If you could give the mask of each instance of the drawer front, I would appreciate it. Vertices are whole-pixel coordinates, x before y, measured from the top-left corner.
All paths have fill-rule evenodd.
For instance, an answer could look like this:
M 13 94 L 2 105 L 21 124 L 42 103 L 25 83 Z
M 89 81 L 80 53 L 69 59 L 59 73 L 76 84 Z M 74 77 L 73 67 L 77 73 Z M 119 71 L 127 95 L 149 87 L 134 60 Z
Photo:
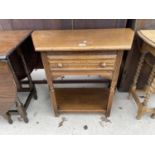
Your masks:
M 54 71 L 65 71 L 65 70 L 69 71 L 76 70 L 76 71 L 81 70 L 79 71 L 86 70 L 91 70 L 102 71 L 104 70 L 109 71 L 114 70 L 116 58 L 116 54 L 114 53 L 112 54 L 87 54 L 89 55 L 83 54 L 78 54 L 54 55 L 48 55 L 48 62 L 51 70 Z
M 91 71 L 85 70 L 87 71 L 76 71 L 78 70 L 74 71 L 69 71 L 65 70 L 67 71 L 52 71 L 51 74 L 53 79 L 57 79 L 59 77 L 63 77 L 68 75 L 72 75 L 77 76 L 75 75 L 80 76 L 84 76 L 82 75 L 87 76 L 85 75 L 90 76 L 98 76 L 109 79 L 110 81 L 112 78 L 113 72 L 111 71 L 94 71 L 96 70 Z
M 54 71 L 55 70 L 94 70 L 92 69 L 99 70 L 113 70 L 114 68 L 115 60 L 105 60 L 93 61 L 89 60 L 88 62 L 88 60 L 78 61 L 68 61 L 64 60 L 66 61 L 49 61 L 50 69 Z

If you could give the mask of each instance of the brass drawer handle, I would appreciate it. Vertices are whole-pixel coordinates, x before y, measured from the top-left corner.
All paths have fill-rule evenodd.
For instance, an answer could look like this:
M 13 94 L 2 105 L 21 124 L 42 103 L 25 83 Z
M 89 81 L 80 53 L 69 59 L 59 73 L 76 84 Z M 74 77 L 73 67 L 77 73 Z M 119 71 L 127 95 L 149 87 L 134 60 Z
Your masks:
M 108 65 L 105 63 L 100 63 L 100 67 L 106 67 Z
M 62 69 L 63 65 L 62 63 L 58 63 L 57 65 L 60 69 L 61 67 Z

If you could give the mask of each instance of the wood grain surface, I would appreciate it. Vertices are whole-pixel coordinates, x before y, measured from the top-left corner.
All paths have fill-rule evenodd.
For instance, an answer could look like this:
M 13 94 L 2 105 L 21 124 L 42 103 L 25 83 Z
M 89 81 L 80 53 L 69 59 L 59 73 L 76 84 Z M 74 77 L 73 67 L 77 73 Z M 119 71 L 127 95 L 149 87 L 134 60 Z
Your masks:
M 121 28 L 123 29 L 97 29 L 77 30 L 57 30 L 37 31 L 33 32 L 32 36 L 36 52 L 37 51 L 75 51 L 80 50 L 78 51 L 83 51 L 90 50 L 88 51 L 103 50 L 128 50 L 131 48 L 134 35 L 134 33 L 131 29 L 127 29 Z
M 15 30 L 17 31 L 13 30 L 15 31 L 0 31 L 0 57 L 4 57 L 8 55 L 10 53 L 25 40 L 31 33 L 31 31 L 29 30 Z
M 10 111 L 11 106 L 15 104 L 16 97 L 16 93 L 17 91 L 15 83 L 13 79 L 13 77 L 7 63 L 0 61 L 0 115 L 4 115 L 9 109 Z M 2 75 L 4 76 L 1 76 Z
M 85 30 L 63 30 L 41 31 L 35 31 L 32 35 L 33 40 L 36 51 L 41 52 L 43 62 L 48 82 L 51 99 L 55 114 L 57 115 L 61 112 L 100 112 L 104 113 L 107 117 L 110 116 L 112 101 L 116 86 L 123 54 L 123 51 L 131 49 L 134 35 L 134 32 L 130 29 L 89 29 Z M 55 88 L 53 84 L 53 80 L 59 77 L 67 76 L 65 75 L 86 75 L 84 76 L 93 75 L 97 75 L 111 80 L 110 90 L 108 87 L 106 90 L 89 88 L 87 89 L 77 89 L 79 88 L 71 89 L 59 89 Z
M 140 30 L 137 32 L 140 38 L 144 40 L 142 41 L 144 41 L 150 45 L 150 46 L 155 47 L 155 30 Z
M 105 112 L 107 107 L 108 100 L 108 96 L 109 90 L 108 90 L 101 88 L 67 88 L 56 88 L 55 91 L 58 107 L 59 112 Z

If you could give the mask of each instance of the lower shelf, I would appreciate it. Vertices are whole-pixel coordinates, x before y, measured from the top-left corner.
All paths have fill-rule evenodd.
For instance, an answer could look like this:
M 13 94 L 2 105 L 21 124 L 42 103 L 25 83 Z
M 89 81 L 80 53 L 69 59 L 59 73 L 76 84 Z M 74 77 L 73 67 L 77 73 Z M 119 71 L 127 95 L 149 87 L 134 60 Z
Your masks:
M 56 88 L 55 91 L 57 103 L 59 113 L 60 112 L 100 112 L 105 113 L 107 108 L 109 92 L 109 89 L 97 88 Z

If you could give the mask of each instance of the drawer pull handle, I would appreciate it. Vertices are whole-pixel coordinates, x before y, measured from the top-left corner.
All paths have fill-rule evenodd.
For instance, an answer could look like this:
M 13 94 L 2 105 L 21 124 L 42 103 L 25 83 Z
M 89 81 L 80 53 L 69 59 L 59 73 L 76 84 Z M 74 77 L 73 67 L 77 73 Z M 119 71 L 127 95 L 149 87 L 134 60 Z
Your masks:
M 57 65 L 60 69 L 61 67 L 62 69 L 63 65 L 62 63 L 58 63 Z
M 108 65 L 105 63 L 100 63 L 101 68 L 102 67 L 106 67 Z

